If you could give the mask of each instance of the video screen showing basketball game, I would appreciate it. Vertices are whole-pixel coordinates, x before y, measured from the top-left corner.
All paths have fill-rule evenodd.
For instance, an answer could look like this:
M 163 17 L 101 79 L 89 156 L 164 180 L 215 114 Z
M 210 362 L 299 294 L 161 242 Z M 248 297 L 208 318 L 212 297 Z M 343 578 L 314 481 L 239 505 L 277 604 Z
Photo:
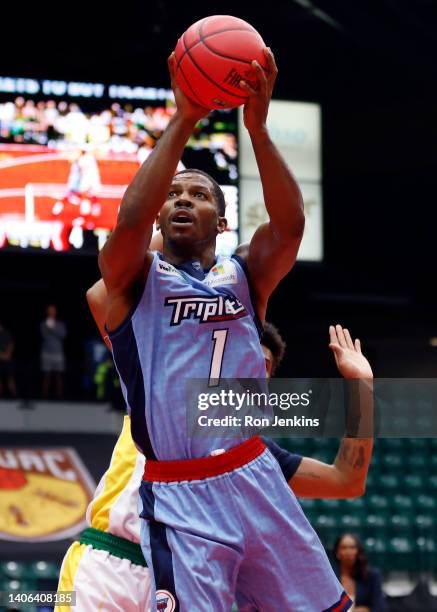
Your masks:
M 175 111 L 172 90 L 149 87 L 0 77 L 0 248 L 92 253 L 97 253 L 103 246 L 115 224 L 120 203 L 127 186 L 142 163 L 152 151 Z M 209 173 L 223 188 L 227 203 L 228 231 L 218 238 L 218 253 L 227 255 L 233 252 L 238 242 L 238 179 L 237 118 L 236 111 L 214 111 L 197 125 L 179 165 L 179 169 L 194 167 Z

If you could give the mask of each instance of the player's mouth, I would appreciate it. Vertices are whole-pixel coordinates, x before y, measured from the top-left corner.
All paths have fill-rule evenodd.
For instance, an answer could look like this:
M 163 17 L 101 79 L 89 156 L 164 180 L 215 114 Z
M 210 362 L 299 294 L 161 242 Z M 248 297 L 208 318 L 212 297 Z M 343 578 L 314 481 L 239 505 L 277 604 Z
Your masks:
M 180 226 L 185 225 L 191 225 L 194 223 L 194 219 L 191 213 L 190 213 L 186 211 L 178 211 L 174 213 L 173 213 L 170 219 L 171 224 L 174 225 Z

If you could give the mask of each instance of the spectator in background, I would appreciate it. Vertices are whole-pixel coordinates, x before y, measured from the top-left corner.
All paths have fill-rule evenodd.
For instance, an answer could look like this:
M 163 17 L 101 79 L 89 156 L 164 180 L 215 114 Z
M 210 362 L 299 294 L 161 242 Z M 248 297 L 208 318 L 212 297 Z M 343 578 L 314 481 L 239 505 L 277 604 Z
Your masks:
M 380 573 L 376 570 L 368 567 L 368 561 L 363 546 L 357 537 L 346 533 L 339 537 L 336 541 L 334 548 L 334 557 L 337 564 L 336 570 L 339 579 L 345 590 L 354 603 L 350 612 L 386 612 L 386 607 L 384 595 L 382 589 L 382 585 Z
M 14 342 L 11 333 L 0 324 L 0 397 L 4 397 L 4 389 L 7 389 L 7 391 L 11 397 L 17 397 L 17 392 L 13 369 L 13 362 L 12 358 L 14 349 Z
M 65 359 L 64 346 L 64 340 L 67 334 L 67 330 L 65 324 L 57 319 L 57 309 L 55 305 L 49 305 L 47 308 L 47 318 L 40 325 L 40 332 L 42 340 L 41 351 L 41 369 L 43 376 L 42 389 L 43 397 L 48 398 L 54 387 L 55 396 L 59 399 L 63 397 L 64 392 Z

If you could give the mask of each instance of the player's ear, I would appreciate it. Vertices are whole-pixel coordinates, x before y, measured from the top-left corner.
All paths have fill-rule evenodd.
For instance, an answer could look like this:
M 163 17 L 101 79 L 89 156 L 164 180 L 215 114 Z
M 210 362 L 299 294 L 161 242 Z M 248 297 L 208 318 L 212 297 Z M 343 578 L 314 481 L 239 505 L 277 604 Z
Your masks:
M 160 224 L 160 217 L 159 212 L 158 214 L 155 221 L 155 225 L 157 230 L 160 230 L 161 229 Z
M 222 234 L 225 230 L 226 231 L 228 224 L 227 219 L 224 217 L 218 217 L 217 230 L 218 234 Z

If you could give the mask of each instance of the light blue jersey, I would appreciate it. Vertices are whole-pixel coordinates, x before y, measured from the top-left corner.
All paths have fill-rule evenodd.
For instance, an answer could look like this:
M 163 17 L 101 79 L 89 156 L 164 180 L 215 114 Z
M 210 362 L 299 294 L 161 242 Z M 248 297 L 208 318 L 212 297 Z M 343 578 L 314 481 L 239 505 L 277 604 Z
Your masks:
M 252 304 L 249 285 L 241 258 L 218 257 L 215 265 L 206 274 L 196 261 L 177 267 L 165 262 L 160 254 L 155 253 L 143 294 L 138 304 L 123 324 L 109 335 L 112 343 L 114 360 L 120 377 L 123 393 L 131 415 L 132 433 L 135 443 L 149 460 L 174 460 L 204 457 L 219 447 L 226 450 L 244 441 L 244 436 L 218 441 L 213 438 L 189 437 L 187 433 L 185 390 L 187 379 L 216 380 L 222 378 L 265 378 L 265 362 L 259 340 L 261 329 Z

